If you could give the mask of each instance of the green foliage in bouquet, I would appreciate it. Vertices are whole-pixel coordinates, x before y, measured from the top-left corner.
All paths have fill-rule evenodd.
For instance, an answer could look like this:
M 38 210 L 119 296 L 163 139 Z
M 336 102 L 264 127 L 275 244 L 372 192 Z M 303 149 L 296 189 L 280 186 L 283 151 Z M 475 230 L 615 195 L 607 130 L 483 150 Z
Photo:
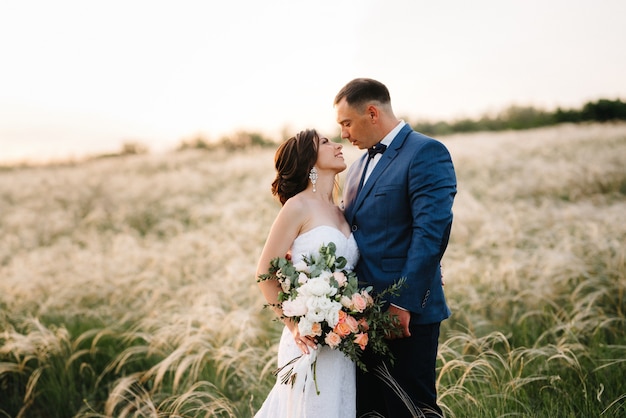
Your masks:
M 336 256 L 336 245 L 331 242 L 320 247 L 319 253 L 304 256 L 301 262 L 294 264 L 289 257 L 278 257 L 271 260 L 268 273 L 259 276 L 259 281 L 270 280 L 277 280 L 281 288 L 278 298 L 282 314 L 281 319 L 288 318 L 297 323 L 301 335 L 314 337 L 319 344 L 340 350 L 363 370 L 368 371 L 360 357 L 366 348 L 394 362 L 385 338 L 400 333 L 396 317 L 392 317 L 385 309 L 385 297 L 398 294 L 405 283 L 405 278 L 401 279 L 381 292 L 372 295 L 372 286 L 361 287 L 356 274 L 350 270 L 346 270 L 347 261 L 344 256 Z

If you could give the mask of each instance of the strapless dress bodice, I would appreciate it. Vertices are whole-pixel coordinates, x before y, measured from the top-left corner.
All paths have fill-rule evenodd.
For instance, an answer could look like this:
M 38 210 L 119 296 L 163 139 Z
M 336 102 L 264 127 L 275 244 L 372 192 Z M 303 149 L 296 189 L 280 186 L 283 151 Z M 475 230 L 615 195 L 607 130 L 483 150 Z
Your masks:
M 312 254 L 318 256 L 321 245 L 328 245 L 331 241 L 336 245 L 336 255 L 345 257 L 347 261 L 345 270 L 353 270 L 359 258 L 359 252 L 357 244 L 352 234 L 346 237 L 343 232 L 332 226 L 322 225 L 313 228 L 297 237 L 293 242 L 291 250 L 292 261 L 295 263 L 300 262 L 304 256 L 308 256 Z

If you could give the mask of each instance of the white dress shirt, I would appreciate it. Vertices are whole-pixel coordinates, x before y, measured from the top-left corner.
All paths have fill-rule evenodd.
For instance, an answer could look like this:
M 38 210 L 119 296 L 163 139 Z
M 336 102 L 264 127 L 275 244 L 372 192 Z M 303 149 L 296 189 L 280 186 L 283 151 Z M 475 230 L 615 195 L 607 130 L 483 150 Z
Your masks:
M 402 119 L 380 142 L 380 143 L 385 145 L 389 147 L 391 143 L 400 130 L 403 128 L 406 123 Z M 368 165 L 363 184 L 365 184 L 371 173 L 378 162 L 381 158 L 383 154 L 380 153 L 375 155 Z

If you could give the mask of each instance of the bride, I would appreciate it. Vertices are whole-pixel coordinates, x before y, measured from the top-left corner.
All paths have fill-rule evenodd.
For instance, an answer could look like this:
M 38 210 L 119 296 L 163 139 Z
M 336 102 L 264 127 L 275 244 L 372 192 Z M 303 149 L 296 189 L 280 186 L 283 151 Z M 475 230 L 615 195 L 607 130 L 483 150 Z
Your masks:
M 271 259 L 290 253 L 294 264 L 300 261 L 304 255 L 316 254 L 322 244 L 335 243 L 337 256 L 344 256 L 347 260 L 346 269 L 352 269 L 359 258 L 358 248 L 342 212 L 335 203 L 336 185 L 336 175 L 346 169 L 341 144 L 335 143 L 311 129 L 300 132 L 280 145 L 275 156 L 276 177 L 272 185 L 272 193 L 278 197 L 282 205 L 269 233 L 257 267 L 257 276 L 268 272 Z M 311 381 L 307 382 L 303 392 L 293 389 L 291 385 L 282 383 L 279 378 L 255 417 L 280 418 L 302 417 L 307 418 L 354 418 L 356 414 L 356 396 L 355 365 L 339 350 L 317 345 L 313 338 L 301 336 L 296 323 L 288 319 L 282 319 L 285 324 L 278 348 L 278 367 L 282 366 L 296 357 L 317 350 L 316 378 L 319 395 Z M 267 280 L 258 283 L 268 304 L 277 305 L 280 287 L 276 281 Z M 279 318 L 282 314 L 278 307 L 273 307 Z

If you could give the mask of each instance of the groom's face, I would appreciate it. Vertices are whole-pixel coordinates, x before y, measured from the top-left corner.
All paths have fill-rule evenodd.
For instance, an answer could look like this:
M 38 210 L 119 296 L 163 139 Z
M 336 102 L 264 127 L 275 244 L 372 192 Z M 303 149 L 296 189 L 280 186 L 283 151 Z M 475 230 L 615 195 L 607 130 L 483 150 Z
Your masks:
M 369 112 L 360 112 L 355 108 L 349 105 L 344 97 L 336 106 L 337 121 L 341 128 L 341 137 L 347 140 L 360 149 L 365 149 L 371 147 L 379 141 L 374 137 L 372 127 L 372 118 Z

